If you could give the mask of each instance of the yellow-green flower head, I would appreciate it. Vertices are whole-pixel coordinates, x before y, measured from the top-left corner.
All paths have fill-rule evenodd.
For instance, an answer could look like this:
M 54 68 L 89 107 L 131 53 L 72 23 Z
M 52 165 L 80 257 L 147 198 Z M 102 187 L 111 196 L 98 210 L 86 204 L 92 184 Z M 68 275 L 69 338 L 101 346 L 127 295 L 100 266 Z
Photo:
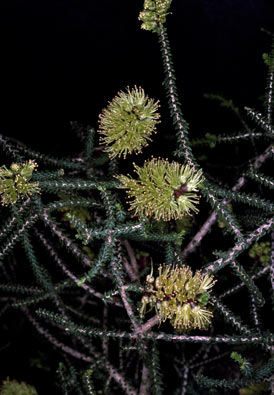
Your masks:
M 144 0 L 144 9 L 139 15 L 138 19 L 142 21 L 141 29 L 150 30 L 153 32 L 157 32 L 159 28 L 159 25 L 165 23 L 167 14 L 171 14 L 168 11 L 170 7 L 172 0 Z
M 127 88 L 126 92 L 120 91 L 109 104 L 107 108 L 103 110 L 100 116 L 99 127 L 99 133 L 103 136 L 99 139 L 101 144 L 106 144 L 105 151 L 109 153 L 110 158 L 119 157 L 123 154 L 124 157 L 133 152 L 140 153 L 143 147 L 148 145 L 148 141 L 152 141 L 150 137 L 155 130 L 156 125 L 159 121 L 160 115 L 157 111 L 160 103 L 148 98 L 145 94 L 143 89 L 135 87 L 132 89 Z
M 212 275 L 202 274 L 201 271 L 196 271 L 194 275 L 188 266 L 177 267 L 166 266 L 163 268 L 160 264 L 158 277 L 154 278 L 152 272 L 147 277 L 145 285 L 145 290 L 140 311 L 141 315 L 145 313 L 148 304 L 151 309 L 155 308 L 160 322 L 164 322 L 169 319 L 173 327 L 180 331 L 195 329 L 207 329 L 211 323 L 213 313 L 207 307 L 210 297 L 210 293 L 215 281 Z
M 122 184 L 122 188 L 126 189 L 130 200 L 130 208 L 136 216 L 140 217 L 145 216 L 151 217 L 157 220 L 161 220 L 168 221 L 172 219 L 180 219 L 192 212 L 198 212 L 196 205 L 199 201 L 199 197 L 196 193 L 203 180 L 202 170 L 195 171 L 188 164 L 182 165 L 176 162 L 169 163 L 167 160 L 154 158 L 145 162 L 143 167 L 139 167 L 134 164 L 138 179 L 134 179 L 130 177 L 122 175 L 117 177 Z
M 9 169 L 4 165 L 0 167 L 0 187 L 1 203 L 3 206 L 12 205 L 20 198 L 23 198 L 39 192 L 38 182 L 29 182 L 33 172 L 36 169 L 37 165 L 34 161 L 30 160 L 22 163 L 12 163 Z
M 36 390 L 33 386 L 29 385 L 24 382 L 19 383 L 15 380 L 10 381 L 9 377 L 8 379 L 4 380 L 0 389 L 0 394 L 3 395 L 38 395 Z

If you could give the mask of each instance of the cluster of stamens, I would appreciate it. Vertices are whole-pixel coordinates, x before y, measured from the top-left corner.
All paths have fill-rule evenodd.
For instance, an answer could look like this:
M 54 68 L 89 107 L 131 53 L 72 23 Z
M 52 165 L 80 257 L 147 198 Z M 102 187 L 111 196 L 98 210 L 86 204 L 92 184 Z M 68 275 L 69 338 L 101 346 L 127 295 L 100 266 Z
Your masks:
M 12 163 L 9 169 L 4 165 L 0 167 L 0 196 L 1 200 L 0 204 L 4 206 L 12 205 L 16 203 L 18 199 L 25 198 L 35 193 L 39 193 L 39 189 L 38 182 L 30 182 L 33 173 L 36 169 L 38 165 L 32 160 L 27 160 L 29 161 L 18 163 Z
M 176 266 L 173 268 L 166 266 L 163 268 L 160 264 L 158 277 L 154 278 L 152 273 L 146 277 L 145 290 L 142 299 L 142 305 L 140 311 L 142 315 L 146 312 L 147 305 L 150 305 L 150 310 L 155 308 L 160 322 L 164 322 L 169 319 L 173 327 L 180 331 L 193 329 L 197 328 L 202 329 L 207 329 L 210 325 L 213 314 L 207 307 L 210 297 L 211 289 L 215 282 L 212 277 L 197 270 L 194 275 L 189 267 L 185 266 L 180 267 Z
M 151 217 L 158 221 L 160 220 L 167 221 L 181 219 L 185 216 L 198 212 L 199 195 L 197 193 L 201 187 L 204 179 L 201 169 L 197 170 L 188 164 L 181 164 L 174 161 L 170 163 L 166 159 L 156 158 L 152 158 L 150 161 L 145 161 L 142 168 L 134 164 L 137 179 L 130 176 L 121 175 L 117 176 L 122 185 L 120 187 L 126 189 L 129 200 L 130 208 L 136 216 L 140 217 L 144 216 Z

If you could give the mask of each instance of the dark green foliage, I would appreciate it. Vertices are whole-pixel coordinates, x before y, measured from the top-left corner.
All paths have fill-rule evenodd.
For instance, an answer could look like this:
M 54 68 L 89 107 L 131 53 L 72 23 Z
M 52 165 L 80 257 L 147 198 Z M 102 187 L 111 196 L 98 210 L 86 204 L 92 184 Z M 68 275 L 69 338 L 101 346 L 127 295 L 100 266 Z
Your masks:
M 235 361 L 239 363 L 240 367 L 240 368 L 246 376 L 250 376 L 253 372 L 253 370 L 251 366 L 250 362 L 249 362 L 238 353 L 236 352 L 232 352 L 231 354 L 231 358 Z
M 162 395 L 163 393 L 163 386 L 161 370 L 160 366 L 159 351 L 157 348 L 157 344 L 155 343 L 154 342 L 152 347 L 151 354 L 151 359 L 149 368 L 150 378 L 151 384 L 152 394 L 157 395 Z
M 219 134 L 217 135 L 210 133 L 205 133 L 205 137 L 199 139 L 191 140 L 191 146 L 194 146 L 193 147 L 202 145 L 204 146 L 208 146 L 211 148 L 215 148 L 217 144 L 226 143 L 231 143 L 231 144 L 242 140 L 246 141 L 250 141 L 251 139 L 260 138 L 265 138 L 265 134 L 261 132 L 249 131 L 227 135 L 223 135 Z
M 270 360 L 261 367 L 257 369 L 253 372 L 252 377 L 250 377 L 239 379 L 229 380 L 221 379 L 223 380 L 213 379 L 209 378 L 201 375 L 196 377 L 196 381 L 197 380 L 201 386 L 209 388 L 220 388 L 228 390 L 237 389 L 261 382 L 264 378 L 269 377 L 274 370 L 274 362 Z
M 273 84 L 274 50 L 264 56 L 267 72 L 267 85 L 264 109 L 247 110 L 248 119 L 245 111 L 220 95 L 207 95 L 223 107 L 233 111 L 239 121 L 238 132 L 225 135 L 209 133 L 199 138 L 191 135 L 191 129 L 183 117 L 167 31 L 164 24 L 171 1 L 146 1 L 149 6 L 141 20 L 158 36 L 163 65 L 163 84 L 172 124 L 167 132 L 176 136 L 176 152 L 166 149 L 167 160 L 172 162 L 174 154 L 180 166 L 188 165 L 193 175 L 202 174 L 197 211 L 191 216 L 184 213 L 167 221 L 145 215 L 145 208 L 138 218 L 130 213 L 126 194 L 118 180 L 121 169 L 125 168 L 134 177 L 133 165 L 128 159 L 110 158 L 98 146 L 98 132 L 93 128 L 70 123 L 82 145 L 80 153 L 73 152 L 73 158 L 56 158 L 37 152 L 17 141 L 0 135 L 0 149 L 5 152 L 7 170 L 11 162 L 23 164 L 30 159 L 38 163 L 37 171 L 26 180 L 37 183 L 40 191 L 17 201 L 11 206 L 0 206 L 0 316 L 3 323 L 3 339 L 11 334 L 22 321 L 35 347 L 46 343 L 50 378 L 57 393 L 71 395 L 103 394 L 151 395 L 178 394 L 182 395 L 231 394 L 235 390 L 273 391 L 274 355 L 274 338 L 271 318 L 274 292 L 273 231 L 274 226 L 272 193 L 274 180 L 270 171 L 273 167 Z M 200 271 L 202 280 L 214 275 L 215 283 L 210 296 L 205 292 L 198 293 L 177 292 L 178 282 L 172 279 L 166 284 L 164 295 L 152 273 L 158 273 L 160 264 L 166 276 L 166 265 L 177 274 L 183 266 L 188 266 L 193 272 Z M 209 310 L 212 324 L 205 330 L 185 328 L 174 329 L 168 320 L 160 323 L 159 310 L 169 305 L 187 312 Z M 214 163 L 215 157 L 224 153 L 221 143 L 229 142 L 233 153 L 231 174 L 227 175 L 227 162 Z M 153 169 L 155 192 L 152 205 L 161 192 L 160 173 Z M 142 301 L 151 298 L 153 307 L 142 317 Z M 192 277 L 179 286 L 184 290 L 197 289 Z M 190 187 L 183 183 L 174 195 L 184 198 Z M 170 303 L 178 293 L 188 295 L 182 303 Z M 210 152 L 202 167 L 197 158 Z M 139 194 L 139 204 L 150 204 L 150 200 L 142 201 L 145 195 Z M 8 181 L 12 189 L 15 176 L 11 176 Z M 151 179 L 147 177 L 142 185 L 150 185 Z M 242 151 L 249 159 L 241 160 Z M 140 162 L 149 159 L 139 155 Z M 14 316 L 17 325 L 11 325 Z M 172 206 L 172 199 L 166 204 Z
M 272 178 L 259 173 L 255 173 L 251 168 L 251 172 L 250 170 L 247 174 L 248 178 L 249 177 L 255 181 L 257 181 L 263 185 L 271 189 L 274 189 L 274 181 Z
M 165 77 L 163 83 L 166 93 L 171 118 L 173 122 L 174 127 L 176 131 L 177 143 L 177 148 L 176 155 L 179 157 L 184 158 L 191 167 L 195 167 L 196 162 L 193 156 L 192 151 L 190 147 L 188 135 L 188 124 L 184 119 L 182 114 L 181 107 L 178 96 L 176 84 L 176 80 L 168 37 L 166 29 L 162 24 L 160 30 L 158 34 L 164 69 Z

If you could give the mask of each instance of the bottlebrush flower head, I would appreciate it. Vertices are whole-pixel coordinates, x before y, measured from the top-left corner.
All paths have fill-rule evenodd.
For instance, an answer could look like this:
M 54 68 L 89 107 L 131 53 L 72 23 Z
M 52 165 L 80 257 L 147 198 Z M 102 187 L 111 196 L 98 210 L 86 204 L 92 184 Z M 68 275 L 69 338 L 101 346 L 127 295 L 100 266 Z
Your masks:
M 19 382 L 15 380 L 10 380 L 8 377 L 7 379 L 3 381 L 0 390 L 1 395 L 38 395 L 36 389 L 32 386 L 23 382 Z
M 150 136 L 155 130 L 155 126 L 159 121 L 160 115 L 157 111 L 160 103 L 148 98 L 145 94 L 143 89 L 135 87 L 132 89 L 127 88 L 126 92 L 120 91 L 109 104 L 107 108 L 103 110 L 99 117 L 99 133 L 103 136 L 99 139 L 101 144 L 106 144 L 105 151 L 109 153 L 110 158 L 119 157 L 123 154 L 124 158 L 128 153 L 131 154 L 133 152 L 140 153 L 143 147 L 148 145 L 151 140 Z
M 142 21 L 141 29 L 150 30 L 153 32 L 157 32 L 159 28 L 159 25 L 165 23 L 166 17 L 169 13 L 168 10 L 170 7 L 172 0 L 144 0 L 144 7 L 143 11 L 139 15 L 138 19 Z
M 210 297 L 211 289 L 215 282 L 212 275 L 202 274 L 201 271 L 196 271 L 194 275 L 188 266 L 176 267 L 167 266 L 163 267 L 160 264 L 158 277 L 153 278 L 153 271 L 147 276 L 145 285 L 144 294 L 141 301 L 142 305 L 140 311 L 142 316 L 145 312 L 148 304 L 151 309 L 155 308 L 160 322 L 164 322 L 169 319 L 173 327 L 180 331 L 195 329 L 206 329 L 210 326 L 213 314 L 207 307 Z
M 1 204 L 4 206 L 11 205 L 15 204 L 18 199 L 26 197 L 39 192 L 38 182 L 29 182 L 32 176 L 33 171 L 35 170 L 38 165 L 32 160 L 21 163 L 12 163 L 9 170 L 5 165 L 0 167 L 0 186 Z
M 121 175 L 117 177 L 122 184 L 121 188 L 125 188 L 130 199 L 130 210 L 134 211 L 134 215 L 141 217 L 145 215 L 154 219 L 168 221 L 172 219 L 180 219 L 192 212 L 198 212 L 196 205 L 199 201 L 199 197 L 196 193 L 203 180 L 202 171 L 200 170 L 196 171 L 187 164 L 183 165 L 176 162 L 169 163 L 167 160 L 154 158 L 145 162 L 143 167 L 139 167 L 134 164 L 138 179 L 133 179 L 132 177 Z

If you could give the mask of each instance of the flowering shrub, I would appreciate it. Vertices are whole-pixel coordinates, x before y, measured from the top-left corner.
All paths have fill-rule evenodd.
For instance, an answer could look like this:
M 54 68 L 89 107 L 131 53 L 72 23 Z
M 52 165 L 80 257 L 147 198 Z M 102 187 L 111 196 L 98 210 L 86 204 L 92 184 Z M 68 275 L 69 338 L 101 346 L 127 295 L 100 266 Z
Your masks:
M 274 301 L 274 264 L 273 260 L 274 226 L 272 194 L 274 183 L 270 164 L 273 157 L 273 100 L 274 46 L 264 59 L 268 74 L 264 113 L 246 108 L 246 116 L 229 100 L 224 100 L 218 95 L 210 96 L 224 107 L 234 111 L 244 131 L 225 135 L 209 135 L 196 140 L 183 116 L 167 32 L 164 25 L 170 1 L 146 0 L 140 17 L 144 28 L 157 34 L 162 56 L 166 102 L 172 122 L 162 141 L 172 141 L 165 151 L 166 159 L 156 158 L 148 159 L 145 152 L 138 157 L 138 166 L 125 157 L 129 154 L 138 154 L 150 141 L 160 119 L 158 102 L 148 98 L 141 87 L 119 93 L 101 114 L 98 132 L 87 125 L 71 123 L 83 146 L 71 159 L 58 158 L 29 149 L 16 140 L 0 135 L 0 148 L 15 161 L 10 167 L 2 166 L 0 170 L 1 217 L 0 238 L 0 316 L 7 319 L 0 329 L 7 341 L 0 349 L 0 358 L 14 338 L 12 323 L 23 322 L 25 329 L 21 344 L 32 353 L 44 345 L 49 355 L 51 380 L 58 388 L 56 393 L 64 394 L 189 395 L 251 393 L 274 393 L 274 337 L 271 317 Z M 230 142 L 231 154 L 222 159 L 220 144 Z M 241 142 L 250 145 L 243 155 Z M 149 261 L 154 262 L 154 269 L 150 271 Z M 26 332 L 31 340 L 25 344 Z M 255 260 L 263 265 L 251 265 Z M 128 175 L 123 174 L 126 166 Z

